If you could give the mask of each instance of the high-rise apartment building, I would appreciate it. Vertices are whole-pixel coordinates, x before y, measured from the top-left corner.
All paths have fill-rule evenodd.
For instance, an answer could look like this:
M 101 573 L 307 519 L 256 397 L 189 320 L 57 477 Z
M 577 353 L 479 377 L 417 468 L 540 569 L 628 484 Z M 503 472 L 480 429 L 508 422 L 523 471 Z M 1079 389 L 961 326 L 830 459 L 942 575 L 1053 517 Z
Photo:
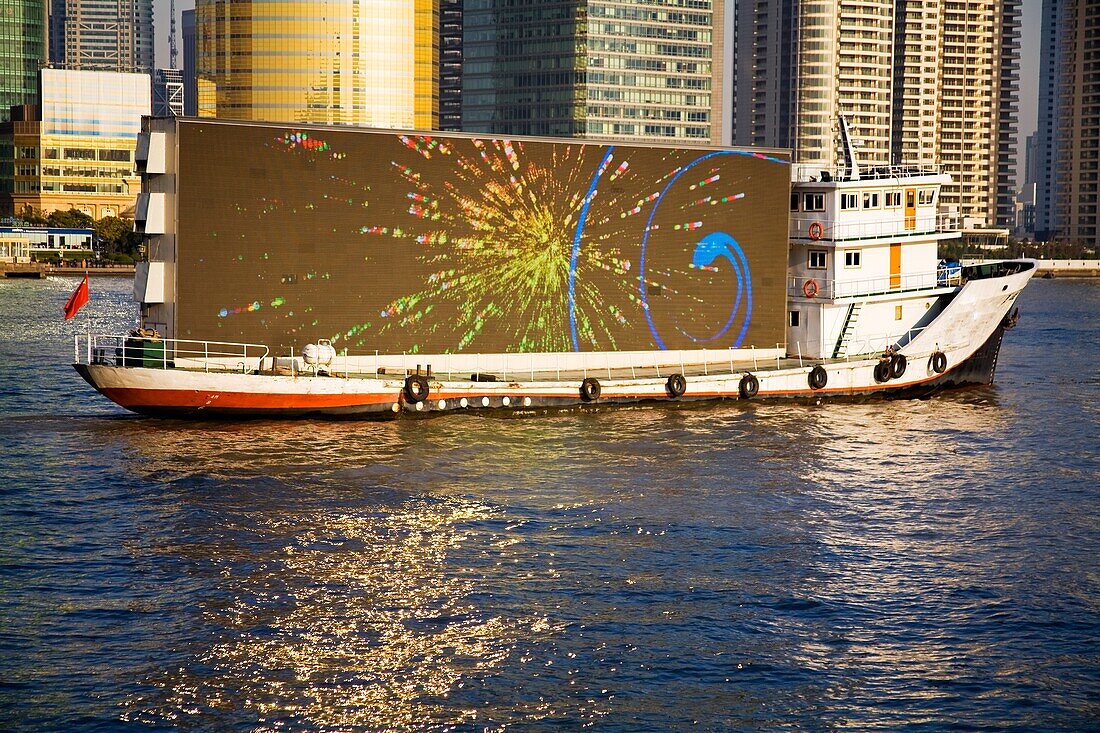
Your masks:
M 722 119 L 722 76 L 725 0 L 653 0 L 643 3 L 626 0 L 466 0 L 463 19 L 462 124 L 464 130 L 497 134 L 524 134 L 627 139 L 720 141 Z
M 47 33 L 45 0 L 0 0 L 0 122 L 9 119 L 10 106 L 37 104 L 37 85 L 38 71 L 44 64 L 47 58 Z
M 963 227 L 1014 226 L 1019 42 L 1019 0 L 907 0 L 896 7 L 894 88 L 893 161 L 902 164 L 940 164 L 953 181 L 941 189 L 940 209 L 957 214 Z
M 848 120 L 859 162 L 870 165 L 905 164 L 942 165 L 954 182 L 942 189 L 941 202 L 972 226 L 1010 225 L 1014 218 L 1014 162 L 1018 60 L 1019 0 L 800 0 L 778 3 L 768 0 L 745 0 L 738 5 L 737 53 L 738 79 L 734 140 L 736 144 L 792 147 L 796 162 L 835 167 L 842 162 L 837 123 L 842 115 Z
M 151 73 L 154 67 L 153 0 L 51 0 L 49 24 L 49 57 L 54 67 L 72 70 L 82 70 Z
M 76 208 L 95 218 L 120 215 L 132 208 L 140 191 L 140 177 L 135 168 L 135 149 L 142 116 L 150 114 L 150 75 L 61 70 L 47 68 L 40 71 L 41 107 L 15 107 L 16 119 L 0 124 L 0 169 L 12 174 L 0 176 L 0 215 L 11 215 L 29 207 L 47 212 Z
M 820 0 L 778 3 L 768 0 L 743 0 L 737 8 L 737 107 L 734 126 L 735 144 L 793 147 L 796 162 L 832 167 L 840 164 L 841 152 L 838 146 L 839 116 L 846 116 L 862 163 L 888 165 L 890 157 L 894 37 L 894 0 Z
M 325 2 L 321 0 L 228 0 L 197 0 L 196 9 L 198 115 L 236 119 L 402 128 L 433 129 L 438 126 L 439 96 L 438 0 L 404 0 L 400 2 Z
M 1035 168 L 1033 180 L 1035 187 L 1034 214 L 1034 233 L 1037 239 L 1047 240 L 1056 229 L 1057 192 L 1055 171 L 1056 159 L 1055 142 L 1059 116 L 1057 110 L 1058 97 L 1057 88 L 1061 64 L 1060 12 L 1065 0 L 1043 0 L 1040 46 L 1038 113 L 1035 153 Z
M 1056 233 L 1060 239 L 1092 246 L 1100 246 L 1100 100 L 1100 2 L 1096 0 L 1062 0 L 1060 12 L 1059 34 L 1060 42 L 1058 96 L 1058 127 L 1055 140 L 1056 154 Z

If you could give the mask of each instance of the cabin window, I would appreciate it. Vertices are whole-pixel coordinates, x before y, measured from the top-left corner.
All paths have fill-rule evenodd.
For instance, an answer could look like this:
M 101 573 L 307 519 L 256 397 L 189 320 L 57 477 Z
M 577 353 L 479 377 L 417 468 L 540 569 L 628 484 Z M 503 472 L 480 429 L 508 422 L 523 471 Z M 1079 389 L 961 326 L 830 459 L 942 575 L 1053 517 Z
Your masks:
M 901 207 L 901 191 L 896 191 L 894 192 L 887 192 L 885 195 L 885 205 L 889 208 Z
M 845 267 L 852 268 L 856 268 L 861 267 L 861 250 L 853 250 L 844 252 L 844 259 Z
M 898 304 L 895 308 L 895 320 L 899 321 L 902 320 L 902 306 Z
M 929 190 L 923 189 L 918 192 L 918 205 L 930 205 L 934 203 L 935 197 L 935 190 Z
M 794 328 L 799 327 L 800 323 L 800 312 L 797 310 L 793 310 L 789 312 L 789 321 L 790 327 Z
M 799 211 L 799 193 L 791 193 L 790 204 L 790 211 Z
M 804 194 L 803 205 L 803 210 L 809 212 L 825 210 L 823 193 L 809 193 Z
M 824 250 L 809 250 L 809 261 L 808 266 L 812 269 L 826 269 L 827 265 L 827 252 Z
M 863 209 L 875 209 L 879 208 L 879 192 L 865 192 L 863 195 Z
M 840 208 L 843 210 L 851 210 L 857 208 L 857 203 L 858 193 L 841 193 Z
M 906 191 L 906 208 L 913 208 L 915 205 L 915 192 L 911 189 Z

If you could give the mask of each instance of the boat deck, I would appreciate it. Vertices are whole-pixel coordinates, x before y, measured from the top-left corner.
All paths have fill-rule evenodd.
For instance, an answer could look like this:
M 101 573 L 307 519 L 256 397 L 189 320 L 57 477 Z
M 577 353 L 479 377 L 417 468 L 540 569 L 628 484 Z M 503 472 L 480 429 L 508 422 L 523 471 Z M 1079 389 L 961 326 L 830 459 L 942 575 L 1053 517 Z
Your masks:
M 706 364 L 665 364 L 657 368 L 651 367 L 609 368 L 556 370 L 551 372 L 538 370 L 532 371 L 517 370 L 506 373 L 485 371 L 479 373 L 436 371 L 424 375 L 441 381 L 480 382 L 579 382 L 590 377 L 609 380 L 664 379 L 673 374 L 681 374 L 686 377 L 693 377 L 768 372 L 874 359 L 877 353 L 846 358 L 818 359 L 785 357 L 776 359 L 738 360 L 719 365 L 714 362 Z M 314 370 L 311 366 L 292 375 L 299 377 L 362 379 L 402 379 L 417 372 L 413 370 L 385 370 L 377 373 L 371 372 L 342 371 L 338 367 Z M 292 376 L 291 370 L 282 369 L 273 372 L 269 370 L 256 373 Z

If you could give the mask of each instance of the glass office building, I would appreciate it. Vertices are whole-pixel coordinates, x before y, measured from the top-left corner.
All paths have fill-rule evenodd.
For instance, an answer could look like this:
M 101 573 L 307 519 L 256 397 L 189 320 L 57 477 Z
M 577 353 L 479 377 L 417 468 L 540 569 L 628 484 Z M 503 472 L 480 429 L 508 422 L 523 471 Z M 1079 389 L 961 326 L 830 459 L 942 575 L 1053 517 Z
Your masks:
M 40 114 L 0 124 L 0 167 L 12 174 L 0 177 L 0 213 L 7 215 L 17 213 L 27 206 L 47 212 L 77 208 L 95 218 L 120 215 L 132 207 L 140 190 L 140 177 L 136 172 L 134 155 L 142 115 L 150 115 L 151 91 L 149 75 L 51 69 L 42 69 L 41 74 L 41 105 Z
M 296 0 L 254 0 L 250 2 L 199 0 L 196 5 L 197 85 L 199 116 L 253 120 L 401 128 L 431 129 L 438 126 L 439 94 L 438 0 L 408 0 L 404 2 L 383 2 Z
M 37 104 L 37 73 L 46 60 L 46 25 L 45 4 L 40 0 L 0 0 L 0 121 L 9 119 L 9 108 L 14 105 Z
M 718 141 L 721 121 L 721 32 L 725 9 L 723 0 L 652 0 L 643 4 L 630 0 L 468 0 L 464 5 L 463 28 L 464 52 L 462 126 L 464 130 L 497 134 L 561 135 L 621 139 L 668 139 Z
M 50 27 L 50 60 L 53 66 L 71 70 L 111 71 L 124 73 L 139 72 L 150 73 L 154 67 L 153 0 L 130 0 L 124 3 L 117 0 L 51 0 Z

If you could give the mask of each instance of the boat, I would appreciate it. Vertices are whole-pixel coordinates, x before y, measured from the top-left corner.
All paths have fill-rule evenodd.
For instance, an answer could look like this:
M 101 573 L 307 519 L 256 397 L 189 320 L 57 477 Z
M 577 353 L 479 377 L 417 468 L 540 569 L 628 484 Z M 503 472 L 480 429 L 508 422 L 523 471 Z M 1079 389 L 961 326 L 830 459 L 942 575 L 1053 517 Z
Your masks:
M 786 343 L 715 348 L 573 351 L 389 353 L 354 349 L 317 337 L 300 350 L 276 354 L 267 344 L 182 338 L 159 332 L 152 314 L 131 334 L 77 334 L 73 366 L 101 394 L 126 409 L 145 415 L 188 417 L 389 417 L 479 411 L 519 414 L 637 404 L 680 404 L 712 400 L 822 399 L 865 396 L 924 397 L 944 389 L 993 383 L 1003 337 L 1020 316 L 1015 301 L 1035 272 L 1036 262 L 1024 258 L 966 266 L 938 259 L 938 243 L 959 235 L 956 216 L 939 205 L 940 190 L 951 178 L 938 168 L 916 166 L 860 167 L 841 123 L 846 161 L 839 169 L 791 165 L 786 280 L 770 286 L 781 289 L 786 309 Z M 693 268 L 715 268 L 724 256 L 736 268 L 735 256 L 704 238 L 696 249 Z M 147 293 L 157 264 L 146 263 L 137 278 L 136 292 Z M 591 184 L 607 169 L 608 156 Z

